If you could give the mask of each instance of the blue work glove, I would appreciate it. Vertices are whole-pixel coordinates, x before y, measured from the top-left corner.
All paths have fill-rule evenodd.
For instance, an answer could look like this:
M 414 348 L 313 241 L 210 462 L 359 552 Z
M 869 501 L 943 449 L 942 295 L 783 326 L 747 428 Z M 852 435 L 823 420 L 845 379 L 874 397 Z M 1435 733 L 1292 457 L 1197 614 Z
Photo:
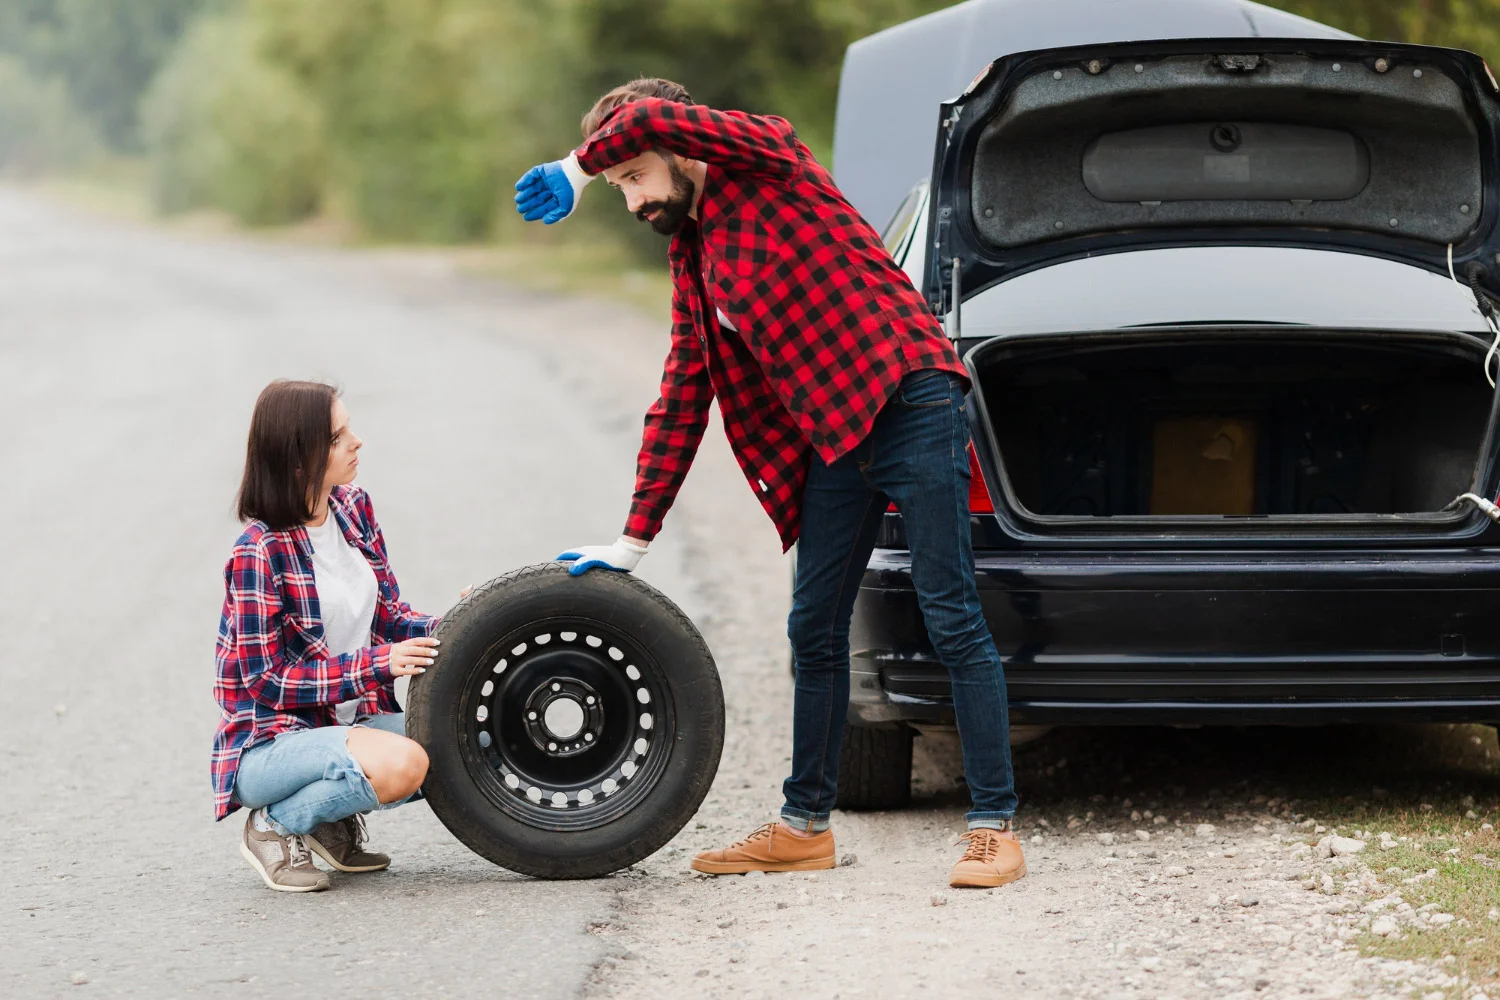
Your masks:
M 518 212 L 528 221 L 540 220 L 547 224 L 553 224 L 569 216 L 575 210 L 584 187 L 594 178 L 582 170 L 575 155 L 570 154 L 567 158 L 536 166 L 527 171 L 515 185 L 517 192 L 515 199 Z
M 637 546 L 622 538 L 609 545 L 586 546 L 563 552 L 556 559 L 561 562 L 571 562 L 570 575 L 578 576 L 596 567 L 622 572 L 633 571 L 647 551 L 645 547 Z

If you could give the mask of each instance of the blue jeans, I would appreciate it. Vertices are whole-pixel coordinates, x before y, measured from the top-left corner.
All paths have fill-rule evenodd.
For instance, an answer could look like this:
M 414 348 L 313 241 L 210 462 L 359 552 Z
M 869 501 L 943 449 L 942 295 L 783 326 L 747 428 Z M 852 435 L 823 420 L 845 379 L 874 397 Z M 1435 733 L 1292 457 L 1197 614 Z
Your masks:
M 950 676 L 967 782 L 974 808 L 965 816 L 969 827 L 1007 828 L 1017 806 L 1009 744 L 1007 699 L 1002 665 L 981 610 L 975 581 L 968 496 L 970 476 L 967 452 L 970 436 L 965 397 L 958 377 L 936 369 L 909 373 L 877 417 L 870 435 L 851 452 L 830 466 L 814 458 L 804 494 L 793 603 L 787 627 L 796 666 L 792 774 L 784 784 L 783 820 L 795 828 L 812 831 L 826 829 L 835 798 L 840 747 L 849 701 L 849 631 L 853 606 L 884 512 L 893 500 L 903 517 L 911 558 L 913 583 L 931 643 Z
M 359 764 L 346 747 L 350 726 L 330 726 L 284 733 L 268 743 L 257 744 L 242 754 L 236 778 L 235 797 L 242 806 L 253 809 L 264 807 L 273 826 L 280 835 L 309 833 L 321 824 L 381 808 L 391 808 L 420 796 L 420 792 L 399 802 L 382 805 Z M 405 736 L 403 712 L 365 717 L 357 724 Z

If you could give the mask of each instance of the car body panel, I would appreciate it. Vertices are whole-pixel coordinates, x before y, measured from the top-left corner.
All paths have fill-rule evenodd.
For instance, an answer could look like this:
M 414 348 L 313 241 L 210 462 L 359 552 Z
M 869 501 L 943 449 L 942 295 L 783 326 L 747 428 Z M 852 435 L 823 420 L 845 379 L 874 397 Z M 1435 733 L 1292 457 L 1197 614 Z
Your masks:
M 980 552 L 975 565 L 981 603 L 1005 665 L 1013 715 L 1020 722 L 1202 722 L 1198 709 L 1266 722 L 1349 721 L 1406 706 L 1412 719 L 1500 721 L 1500 620 L 1492 612 L 1500 585 L 1500 561 L 1494 548 L 1334 554 L 1316 551 L 1216 552 Z M 864 580 L 852 627 L 855 721 L 945 720 L 952 699 L 947 675 L 930 650 L 911 586 L 909 552 L 878 549 Z M 879 704 L 897 706 L 881 717 Z

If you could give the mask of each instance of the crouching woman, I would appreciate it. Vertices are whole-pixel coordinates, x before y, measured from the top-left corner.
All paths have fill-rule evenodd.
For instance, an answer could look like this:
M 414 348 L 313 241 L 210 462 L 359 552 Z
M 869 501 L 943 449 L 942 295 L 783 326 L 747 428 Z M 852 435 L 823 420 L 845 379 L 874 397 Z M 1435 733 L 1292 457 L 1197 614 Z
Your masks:
M 222 713 L 211 754 L 216 816 L 220 820 L 241 806 L 250 808 L 241 839 L 241 853 L 272 890 L 303 893 L 329 888 L 329 876 L 312 863 L 313 852 L 341 872 L 368 872 L 387 868 L 389 857 L 365 849 L 365 814 L 412 799 L 425 778 L 428 761 L 422 746 L 404 736 L 404 718 L 394 695 L 394 677 L 422 673 L 437 658 L 436 618 L 415 613 L 401 598 L 368 495 L 354 485 L 362 442 L 350 428 L 348 411 L 332 386 L 312 382 L 278 381 L 265 388 L 254 407 L 237 509 L 246 525 L 225 568 L 225 596 L 217 638 L 215 695 Z

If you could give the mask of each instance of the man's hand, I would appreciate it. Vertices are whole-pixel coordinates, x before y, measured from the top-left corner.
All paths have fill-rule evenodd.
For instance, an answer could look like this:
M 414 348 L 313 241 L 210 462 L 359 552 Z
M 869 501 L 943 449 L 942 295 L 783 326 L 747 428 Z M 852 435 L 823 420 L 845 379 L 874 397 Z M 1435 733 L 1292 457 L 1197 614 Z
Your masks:
M 536 166 L 527 171 L 515 185 L 517 192 L 515 199 L 518 212 L 528 221 L 540 220 L 549 225 L 564 219 L 574 211 L 583 190 L 592 177 L 583 171 L 574 155 L 570 154 L 566 159 Z
M 437 647 L 440 641 L 431 637 L 416 637 L 392 645 L 390 652 L 390 667 L 393 676 L 407 676 L 420 674 L 425 672 L 426 667 L 433 664 L 438 653 Z
M 586 546 L 564 552 L 557 557 L 557 561 L 571 562 L 570 575 L 579 576 L 595 566 L 622 572 L 631 572 L 647 552 L 646 546 L 622 537 L 610 545 Z

